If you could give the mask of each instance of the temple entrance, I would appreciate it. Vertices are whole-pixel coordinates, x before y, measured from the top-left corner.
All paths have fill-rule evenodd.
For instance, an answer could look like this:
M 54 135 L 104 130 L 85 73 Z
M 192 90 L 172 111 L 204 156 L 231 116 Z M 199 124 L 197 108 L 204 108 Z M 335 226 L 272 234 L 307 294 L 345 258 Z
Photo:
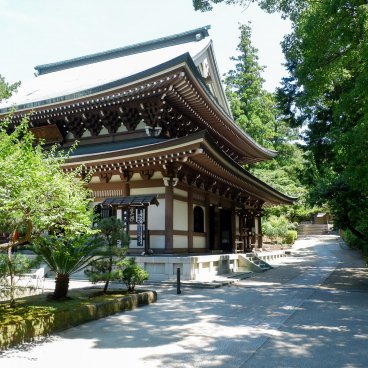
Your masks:
M 232 216 L 232 211 L 230 210 L 221 209 L 220 212 L 220 249 L 225 253 L 230 253 L 233 251 L 233 247 L 232 220 L 231 222 Z

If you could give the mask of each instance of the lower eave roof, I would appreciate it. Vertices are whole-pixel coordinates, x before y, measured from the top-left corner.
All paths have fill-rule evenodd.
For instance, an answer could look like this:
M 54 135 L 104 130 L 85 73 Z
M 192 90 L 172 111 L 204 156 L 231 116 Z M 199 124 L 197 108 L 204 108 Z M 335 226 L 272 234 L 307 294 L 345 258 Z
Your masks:
M 109 145 L 109 148 L 107 143 L 102 146 L 96 145 L 85 147 L 77 155 L 75 151 L 63 166 L 67 167 L 76 167 L 80 165 L 85 165 L 86 167 L 103 166 L 113 168 L 115 163 L 127 164 L 127 166 L 141 161 L 147 165 L 158 163 L 172 162 L 174 160 L 181 162 L 186 162 L 189 167 L 191 162 L 193 167 L 199 165 L 204 168 L 209 172 L 213 172 L 222 177 L 226 180 L 233 183 L 237 187 L 242 187 L 245 191 L 252 192 L 256 196 L 272 205 L 281 204 L 291 204 L 297 199 L 288 196 L 278 191 L 262 181 L 250 173 L 224 153 L 213 141 L 210 135 L 205 130 L 182 138 L 168 139 L 154 142 L 150 139 L 141 139 L 142 146 L 128 147 L 122 147 L 129 142 Z M 108 151 L 101 152 L 101 147 L 108 148 Z

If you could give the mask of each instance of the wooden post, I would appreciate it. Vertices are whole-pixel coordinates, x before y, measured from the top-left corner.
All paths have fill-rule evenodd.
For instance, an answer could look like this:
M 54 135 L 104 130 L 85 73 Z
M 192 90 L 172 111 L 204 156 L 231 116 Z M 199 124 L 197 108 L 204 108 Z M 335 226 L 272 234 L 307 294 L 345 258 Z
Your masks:
M 258 222 L 258 248 L 262 248 L 263 246 L 263 242 L 262 225 L 262 221 L 261 214 L 256 218 Z
M 193 211 L 193 192 L 192 188 L 188 188 L 188 250 L 190 253 L 193 249 L 193 232 L 194 228 Z
M 171 180 L 165 188 L 165 250 L 171 252 L 173 249 L 173 211 L 173 186 Z
M 205 230 L 204 228 L 206 235 L 206 249 L 207 251 L 210 250 L 210 198 L 208 194 L 206 194 L 205 197 Z

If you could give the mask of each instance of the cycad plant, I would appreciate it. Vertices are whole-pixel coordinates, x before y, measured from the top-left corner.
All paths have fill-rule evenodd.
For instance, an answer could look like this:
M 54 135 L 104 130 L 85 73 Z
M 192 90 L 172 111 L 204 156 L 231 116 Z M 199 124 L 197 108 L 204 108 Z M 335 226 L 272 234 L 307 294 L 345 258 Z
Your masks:
M 52 297 L 57 300 L 66 298 L 68 292 L 70 277 L 73 274 L 82 270 L 90 265 L 92 261 L 106 257 L 106 248 L 95 238 L 88 235 L 71 236 L 65 235 L 61 236 L 49 235 L 40 238 L 28 248 L 41 257 L 44 261 L 56 275 L 55 284 L 55 288 Z

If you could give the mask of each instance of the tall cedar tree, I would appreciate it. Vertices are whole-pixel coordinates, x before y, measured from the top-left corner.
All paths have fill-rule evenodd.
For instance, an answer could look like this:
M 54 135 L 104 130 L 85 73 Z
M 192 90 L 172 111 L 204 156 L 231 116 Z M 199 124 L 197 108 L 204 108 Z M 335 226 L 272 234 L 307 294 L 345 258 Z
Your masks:
M 240 41 L 237 49 L 239 53 L 236 57 L 231 58 L 235 63 L 235 69 L 228 72 L 224 80 L 227 95 L 235 121 L 241 128 L 260 144 L 270 149 L 275 149 L 280 152 L 277 158 L 266 163 L 262 163 L 249 168 L 255 175 L 281 191 L 293 196 L 301 197 L 305 190 L 301 186 L 298 178 L 303 167 L 303 156 L 301 150 L 289 142 L 295 137 L 295 131 L 287 125 L 280 115 L 274 95 L 263 88 L 263 81 L 261 74 L 264 68 L 258 64 L 257 49 L 252 46 L 250 25 L 243 25 L 239 26 L 240 34 Z

